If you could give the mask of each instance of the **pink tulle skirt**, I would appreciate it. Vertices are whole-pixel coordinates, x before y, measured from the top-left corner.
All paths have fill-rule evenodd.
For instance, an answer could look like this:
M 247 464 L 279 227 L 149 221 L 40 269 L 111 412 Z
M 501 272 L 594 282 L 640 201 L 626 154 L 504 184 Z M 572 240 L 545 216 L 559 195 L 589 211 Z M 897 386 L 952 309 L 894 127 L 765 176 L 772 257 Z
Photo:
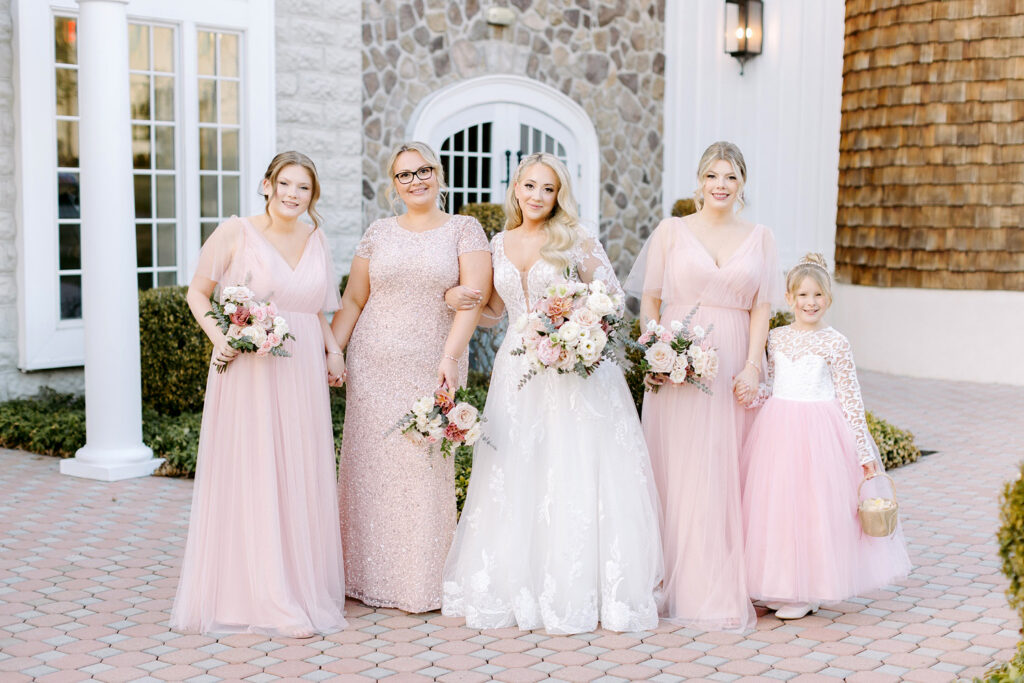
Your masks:
M 762 407 L 744 443 L 743 462 L 745 466 L 743 512 L 748 591 L 752 599 L 775 602 L 837 602 L 891 583 L 909 571 L 910 563 L 901 532 L 882 539 L 863 535 L 857 514 L 858 489 L 863 477 L 857 458 L 855 439 L 845 420 L 838 401 L 807 402 L 770 398 Z

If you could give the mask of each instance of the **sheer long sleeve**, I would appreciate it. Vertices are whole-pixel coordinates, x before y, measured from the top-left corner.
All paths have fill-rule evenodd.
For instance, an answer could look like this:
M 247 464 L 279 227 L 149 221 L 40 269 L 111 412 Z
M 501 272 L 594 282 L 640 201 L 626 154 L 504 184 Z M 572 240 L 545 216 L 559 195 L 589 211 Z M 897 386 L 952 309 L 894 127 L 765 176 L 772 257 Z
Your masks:
M 845 337 L 837 333 L 835 341 L 832 345 L 832 354 L 829 363 L 836 395 L 839 400 L 845 417 L 856 438 L 858 459 L 861 465 L 875 460 L 871 447 L 872 439 L 867 425 L 863 400 L 849 342 Z
M 576 265 L 579 277 L 582 282 L 589 283 L 596 279 L 604 282 L 610 295 L 620 303 L 620 315 L 624 309 L 624 292 L 607 255 L 599 241 L 589 237 L 580 242 Z
M 767 401 L 771 396 L 774 383 L 775 368 L 774 349 L 774 336 L 770 330 L 767 347 L 768 347 L 765 379 L 759 385 L 757 394 L 751 403 L 746 408 L 753 409 L 759 407 Z

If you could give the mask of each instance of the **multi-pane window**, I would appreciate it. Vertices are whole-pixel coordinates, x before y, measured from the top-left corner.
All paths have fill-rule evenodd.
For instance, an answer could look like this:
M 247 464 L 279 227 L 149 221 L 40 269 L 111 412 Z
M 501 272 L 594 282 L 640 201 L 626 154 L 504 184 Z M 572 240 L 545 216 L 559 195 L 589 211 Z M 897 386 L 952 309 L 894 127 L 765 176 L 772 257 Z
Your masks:
M 176 107 L 175 28 L 164 26 L 133 23 L 129 25 L 129 57 L 135 221 L 138 276 L 139 289 L 176 284 L 177 278 L 179 221 L 178 216 L 176 157 Z
M 520 157 L 530 154 L 544 152 L 552 154 L 560 159 L 564 163 L 568 162 L 564 145 L 550 135 L 537 128 L 521 123 L 520 128 L 520 147 L 519 151 Z
M 197 36 L 199 115 L 199 153 L 201 238 L 203 243 L 220 222 L 232 215 L 239 213 L 241 169 L 240 150 L 240 36 L 235 33 L 206 31 L 198 31 Z
M 54 25 L 57 159 L 56 165 L 58 196 L 57 201 L 59 316 L 61 320 L 81 318 L 81 231 L 80 227 L 78 74 L 77 55 L 77 20 L 71 17 L 55 16 Z
M 440 157 L 442 165 L 449 188 L 448 200 L 446 210 L 456 214 L 463 204 L 491 201 L 491 171 L 492 157 L 491 122 L 482 122 L 457 132 L 445 139 L 441 146 Z

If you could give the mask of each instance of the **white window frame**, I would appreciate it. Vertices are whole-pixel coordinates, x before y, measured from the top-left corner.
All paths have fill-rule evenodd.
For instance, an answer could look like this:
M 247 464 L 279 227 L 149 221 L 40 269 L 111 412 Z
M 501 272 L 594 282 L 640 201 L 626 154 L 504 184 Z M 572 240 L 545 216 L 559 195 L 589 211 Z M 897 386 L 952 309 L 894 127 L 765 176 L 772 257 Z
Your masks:
M 426 141 L 437 148 L 447 135 L 440 137 L 444 131 L 457 130 L 449 121 L 461 117 L 463 112 L 482 105 L 497 103 L 507 103 L 534 110 L 538 116 L 537 121 L 552 119 L 562 125 L 574 139 L 565 141 L 566 147 L 573 143 L 578 153 L 578 169 L 569 169 L 576 183 L 575 189 L 584 223 L 596 230 L 600 222 L 599 202 L 600 182 L 599 145 L 595 127 L 586 111 L 568 96 L 538 81 L 518 75 L 501 74 L 477 77 L 458 82 L 436 91 L 418 105 L 411 118 L 406 132 L 409 139 Z M 518 123 L 513 135 L 518 141 Z M 492 129 L 492 140 L 500 133 Z
M 53 16 L 78 14 L 78 3 L 73 0 L 15 0 L 13 4 L 16 156 L 18 245 L 17 250 L 19 369 L 30 370 L 81 366 L 84 361 L 84 341 L 82 320 L 60 320 L 58 277 L 57 189 Z M 275 33 L 273 0 L 129 0 L 127 11 L 129 21 L 176 25 L 179 38 L 177 60 L 180 82 L 175 104 L 179 125 L 176 143 L 177 167 L 182 188 L 178 196 L 182 218 L 178 240 L 178 283 L 186 283 L 197 260 L 200 243 L 199 212 L 198 101 L 196 38 L 197 30 L 234 31 L 242 34 L 242 134 L 240 138 L 241 167 L 241 212 L 248 213 L 261 210 L 254 193 L 244 191 L 258 181 L 273 154 L 276 134 L 274 78 Z M 132 202 L 132 180 L 126 177 L 121 191 L 127 194 L 120 200 Z M 122 77 L 129 78 L 127 62 Z

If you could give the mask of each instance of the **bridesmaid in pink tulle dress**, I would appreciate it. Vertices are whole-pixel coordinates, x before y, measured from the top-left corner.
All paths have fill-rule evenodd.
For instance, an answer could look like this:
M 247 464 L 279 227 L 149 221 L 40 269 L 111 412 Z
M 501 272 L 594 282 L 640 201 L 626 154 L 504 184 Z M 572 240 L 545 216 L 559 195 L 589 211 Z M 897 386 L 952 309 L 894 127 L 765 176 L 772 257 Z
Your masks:
M 188 538 L 170 624 L 176 630 L 206 632 L 252 632 L 303 638 L 344 627 L 344 578 L 336 499 L 333 488 L 335 461 L 327 382 L 343 373 L 340 351 L 321 311 L 338 309 L 339 299 L 329 249 L 321 229 L 298 221 L 306 212 L 319 224 L 315 206 L 320 190 L 314 166 L 307 156 L 289 151 L 275 156 L 262 183 L 267 200 L 266 215 L 228 219 L 205 242 L 188 295 L 189 307 L 215 347 L 207 385 Z M 259 299 L 274 302 L 296 338 L 285 344 L 290 358 L 236 353 L 207 314 L 214 286 L 247 285 Z M 222 363 L 228 365 L 222 374 L 215 371 Z
M 439 194 L 444 188 L 443 170 L 434 151 L 424 143 L 399 144 L 387 165 L 394 190 L 405 206 L 407 212 L 372 223 L 358 245 L 343 298 L 343 308 L 331 323 L 340 345 L 347 350 L 348 392 L 338 484 L 348 595 L 374 607 L 394 607 L 410 612 L 427 612 L 441 607 L 442 571 L 456 528 L 454 458 L 443 458 L 438 450 L 413 444 L 393 428 L 416 400 L 444 384 L 453 389 L 465 382 L 468 370 L 467 345 L 479 319 L 479 309 L 452 311 L 444 304 L 444 292 L 460 283 L 471 287 L 486 300 L 490 292 L 491 260 L 488 242 L 480 224 L 473 217 L 447 214 L 439 208 Z
M 756 395 L 767 333 L 771 299 L 780 285 L 774 237 L 767 227 L 739 220 L 734 211 L 741 201 L 746 171 L 741 153 L 732 143 L 717 142 L 706 150 L 698 167 L 697 214 L 664 220 L 653 233 L 627 283 L 627 290 L 641 294 L 641 323 L 657 318 L 666 328 L 671 320 L 681 320 L 699 303 L 694 323 L 711 330 L 710 337 L 721 362 L 710 396 L 689 385 L 665 387 L 645 396 L 642 419 L 662 508 L 662 534 L 666 567 L 661 615 L 669 620 L 704 630 L 741 630 L 753 627 L 756 616 L 747 595 L 741 503 L 740 451 L 747 424 L 747 413 L 733 392 L 750 400 Z

